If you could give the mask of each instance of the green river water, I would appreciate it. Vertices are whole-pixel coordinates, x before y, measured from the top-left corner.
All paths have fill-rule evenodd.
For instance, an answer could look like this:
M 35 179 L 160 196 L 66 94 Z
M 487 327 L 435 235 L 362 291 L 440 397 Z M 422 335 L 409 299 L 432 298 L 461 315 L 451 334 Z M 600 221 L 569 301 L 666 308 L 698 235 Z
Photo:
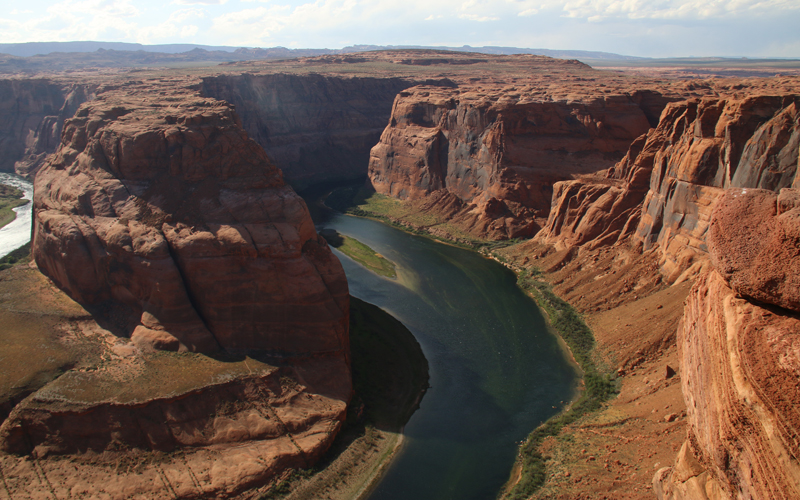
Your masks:
M 533 301 L 516 286 L 514 274 L 503 266 L 473 252 L 406 233 L 372 220 L 343 215 L 332 215 L 317 228 L 329 227 L 366 244 L 398 265 L 398 279 L 381 278 L 337 252 L 346 272 L 352 295 L 384 309 L 404 323 L 420 342 L 430 367 L 430 388 L 406 426 L 404 447 L 369 498 L 373 500 L 484 500 L 494 498 L 510 474 L 519 442 L 540 423 L 562 410 L 573 397 L 578 376 Z

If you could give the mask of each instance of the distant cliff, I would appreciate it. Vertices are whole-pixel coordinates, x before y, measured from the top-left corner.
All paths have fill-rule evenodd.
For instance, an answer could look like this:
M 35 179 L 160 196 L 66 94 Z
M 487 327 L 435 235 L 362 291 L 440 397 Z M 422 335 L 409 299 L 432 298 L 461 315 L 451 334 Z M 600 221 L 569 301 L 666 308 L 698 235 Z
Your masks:
M 53 153 L 59 145 L 62 128 L 64 120 L 72 116 L 81 104 L 91 99 L 97 85 L 65 84 L 44 79 L 0 80 L 0 172 L 15 172 L 21 175 L 30 175 L 40 168 L 47 154 Z
M 405 200 L 447 198 L 450 211 L 445 216 L 476 237 L 498 239 L 533 236 L 539 229 L 536 220 L 543 221 L 549 213 L 553 186 L 556 182 L 612 167 L 624 154 L 631 142 L 654 125 L 661 110 L 670 99 L 652 91 L 617 92 L 602 95 L 581 93 L 552 96 L 545 85 L 530 84 L 526 87 L 464 86 L 454 89 L 416 87 L 400 93 L 393 104 L 391 122 L 370 154 L 369 177 L 377 192 Z
M 391 104 L 397 93 L 413 84 L 411 81 L 397 78 L 329 77 L 318 75 L 299 75 L 276 74 L 272 75 L 245 75 L 210 77 L 204 78 L 200 88 L 203 94 L 234 104 L 248 135 L 262 146 L 284 173 L 286 180 L 298 189 L 321 182 L 359 179 L 365 175 L 370 148 L 376 143 L 389 120 Z

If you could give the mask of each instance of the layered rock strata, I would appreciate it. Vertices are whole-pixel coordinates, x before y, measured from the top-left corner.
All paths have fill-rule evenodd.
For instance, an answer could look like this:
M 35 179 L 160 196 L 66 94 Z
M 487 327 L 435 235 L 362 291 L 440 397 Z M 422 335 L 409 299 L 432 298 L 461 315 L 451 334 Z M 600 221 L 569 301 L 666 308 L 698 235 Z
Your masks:
M 779 195 L 769 191 L 732 189 L 722 195 L 712 215 L 708 243 L 715 269 L 699 278 L 687 300 L 683 319 L 677 331 L 684 397 L 687 403 L 689 428 L 687 440 L 673 468 L 660 470 L 653 481 L 661 499 L 762 498 L 787 499 L 800 497 L 800 444 L 800 419 L 795 408 L 800 392 L 797 382 L 800 372 L 797 335 L 800 330 L 800 310 L 797 306 L 797 257 L 800 253 L 800 204 L 796 204 L 797 190 L 785 190 Z
M 57 484 L 92 495 L 116 498 L 173 496 L 183 498 L 229 497 L 270 480 L 287 468 L 308 467 L 329 447 L 341 426 L 351 394 L 348 329 L 349 295 L 343 268 L 314 228 L 305 204 L 283 180 L 282 173 L 247 135 L 231 105 L 198 95 L 176 82 L 150 82 L 104 87 L 65 124 L 61 145 L 35 179 L 33 255 L 40 270 L 111 332 L 99 344 L 101 362 L 91 369 L 71 370 L 18 404 L 0 427 L 2 469 L 22 479 L 63 474 L 63 468 L 45 457 L 70 453 L 82 463 L 71 477 L 58 479 Z M 160 462 L 122 475 L 122 482 L 102 472 L 109 462 Z M 40 460 L 36 470 L 17 456 L 30 454 Z M 169 381 L 154 383 L 160 373 L 174 373 Z M 178 452 L 171 458 L 156 461 L 158 452 Z M 187 352 L 213 354 L 218 360 Z M 173 354 L 157 354 L 157 350 L 181 351 Z M 93 463 L 92 454 L 101 453 L 103 458 Z
M 669 104 L 663 113 L 658 126 L 633 143 L 627 156 L 601 179 L 583 179 L 557 184 L 548 223 L 537 237 L 545 242 L 566 247 L 608 245 L 629 237 L 646 251 L 652 249 L 660 253 L 662 269 L 669 282 L 676 281 L 687 270 L 697 271 L 706 258 L 708 251 L 705 240 L 713 207 L 717 198 L 728 188 L 759 188 L 775 191 L 796 185 L 800 137 L 799 97 L 795 95 L 759 95 L 737 98 L 704 98 Z
M 341 382 L 341 373 L 348 368 L 337 358 L 297 362 L 291 367 L 274 368 L 251 360 L 244 374 L 227 376 L 220 382 L 198 386 L 190 390 L 153 398 L 122 401 L 117 394 L 92 402 L 69 396 L 68 384 L 58 380 L 39 391 L 18 406 L 0 428 L 0 464 L 6 493 L 12 498 L 29 499 L 83 495 L 93 498 L 125 499 L 134 498 L 260 498 L 287 469 L 309 468 L 328 448 L 342 423 L 350 388 Z M 116 366 L 107 359 L 97 372 L 151 370 L 156 358 L 130 362 L 142 355 L 128 354 Z M 84 382 L 98 385 L 92 390 L 102 392 L 103 375 L 71 373 L 61 377 L 90 378 Z M 131 351 L 124 343 L 116 343 L 116 352 Z M 158 386 L 149 389 L 159 394 Z
M 454 90 L 420 86 L 401 92 L 394 102 L 390 123 L 370 155 L 369 177 L 377 192 L 402 199 L 448 199 L 455 210 L 445 215 L 478 237 L 497 239 L 531 236 L 540 228 L 531 221 L 548 216 L 553 186 L 558 181 L 612 167 L 634 139 L 650 129 L 649 114 L 667 99 L 649 92 L 596 96 L 568 96 L 556 101 L 540 88 L 479 88 L 463 85 Z
M 200 89 L 204 95 L 234 104 L 249 136 L 263 147 L 284 173 L 286 180 L 298 189 L 324 182 L 359 179 L 365 175 L 370 148 L 377 142 L 388 120 L 392 102 L 397 93 L 413 84 L 410 80 L 399 78 L 343 77 L 337 76 L 273 74 L 269 75 L 240 75 L 209 77 L 203 79 Z
M 151 88 L 134 86 L 102 93 L 96 102 L 83 107 L 65 126 L 62 145 L 36 177 L 33 254 L 40 269 L 73 298 L 133 340 L 160 348 L 206 352 L 218 350 L 263 350 L 282 357 L 332 352 L 347 356 L 348 291 L 343 269 L 322 238 L 317 236 L 304 202 L 286 184 L 263 150 L 247 137 L 230 105 L 190 94 L 184 89 L 164 89 L 158 101 L 146 98 Z
M 91 99 L 96 85 L 59 83 L 44 79 L 26 80 L 0 80 L 0 172 L 13 172 L 25 176 L 33 175 L 44 162 L 46 155 L 54 152 L 59 144 L 64 120 L 72 116 L 81 104 Z

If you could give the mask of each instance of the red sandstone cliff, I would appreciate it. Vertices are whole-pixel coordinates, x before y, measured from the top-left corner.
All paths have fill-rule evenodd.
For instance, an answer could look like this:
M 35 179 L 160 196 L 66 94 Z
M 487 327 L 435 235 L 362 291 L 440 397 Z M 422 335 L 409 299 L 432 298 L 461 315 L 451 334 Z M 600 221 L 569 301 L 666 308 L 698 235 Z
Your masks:
M 35 214 L 33 251 L 39 268 L 71 296 L 135 340 L 162 348 L 207 352 L 216 350 L 259 349 L 286 356 L 331 352 L 347 353 L 347 283 L 339 262 L 316 233 L 304 203 L 283 181 L 282 176 L 260 147 L 247 137 L 229 104 L 188 94 L 185 89 L 165 88 L 159 102 L 146 98 L 153 88 L 132 86 L 105 92 L 66 123 L 62 146 L 35 178 Z
M 72 369 L 19 403 L 0 427 L 0 465 L 17 495 L 26 490 L 33 499 L 53 488 L 118 499 L 135 497 L 228 498 L 273 479 L 287 468 L 309 467 L 328 449 L 342 424 L 352 390 L 349 361 L 348 290 L 343 268 L 314 228 L 305 204 L 283 180 L 282 173 L 247 135 L 230 104 L 199 96 L 175 82 L 148 82 L 100 88 L 96 99 L 82 107 L 65 125 L 61 145 L 38 173 L 35 180 L 33 253 L 39 269 L 119 339 L 95 326 L 102 334 L 93 348 L 101 362 L 90 369 Z M 159 354 L 154 349 L 208 353 L 227 352 L 220 361 L 201 355 Z M 74 471 L 66 473 L 61 460 L 46 457 L 65 454 L 79 457 Z M 109 472 L 108 464 L 139 463 L 134 472 Z M 157 383 L 162 365 L 173 366 L 172 379 Z M 40 486 L 23 487 L 18 481 L 35 483 L 42 475 L 50 478 Z M 20 456 L 35 456 L 37 466 Z M 132 391 L 129 384 L 145 384 Z
M 210 77 L 204 78 L 200 87 L 203 94 L 235 105 L 244 127 L 250 137 L 262 146 L 283 172 L 287 181 L 297 189 L 323 182 L 359 179 L 365 175 L 369 149 L 377 142 L 388 120 L 392 102 L 398 92 L 413 84 L 409 79 L 362 77 L 345 78 L 338 76 L 273 74 L 269 75 L 241 75 Z
M 548 223 L 536 237 L 543 241 L 561 247 L 608 245 L 629 237 L 646 251 L 654 248 L 660 255 L 662 271 L 671 283 L 691 268 L 694 273 L 707 258 L 705 239 L 712 209 L 717 198 L 726 188 L 741 187 L 775 190 L 796 185 L 797 162 L 800 133 L 799 96 L 791 95 L 760 95 L 736 98 L 708 98 L 668 104 L 657 127 L 633 143 L 627 156 L 601 179 L 581 179 L 557 184 Z
M 377 192 L 405 200 L 429 199 L 447 219 L 479 238 L 501 239 L 532 236 L 549 213 L 554 183 L 612 167 L 624 154 L 633 140 L 654 125 L 664 105 L 678 96 L 673 91 L 629 90 L 616 80 L 603 83 L 606 76 L 574 61 L 537 60 L 530 63 L 541 66 L 544 76 L 533 70 L 526 78 L 514 79 L 514 86 L 503 82 L 477 83 L 459 82 L 459 88 L 446 89 L 420 86 L 401 92 L 395 100 L 389 125 L 371 152 L 369 177 Z M 602 92 L 583 86 L 592 84 L 605 87 Z
M 689 425 L 688 437 L 674 467 L 660 470 L 653 481 L 659 498 L 697 500 L 723 498 L 790 499 L 800 497 L 800 469 L 798 465 L 800 424 L 796 403 L 800 395 L 800 361 L 797 338 L 800 327 L 797 280 L 800 273 L 800 206 L 796 190 L 783 190 L 780 196 L 768 191 L 732 189 L 723 194 L 712 214 L 708 245 L 716 268 L 698 279 L 686 303 L 684 316 L 678 331 L 678 344 L 681 361 L 683 394 L 686 399 Z

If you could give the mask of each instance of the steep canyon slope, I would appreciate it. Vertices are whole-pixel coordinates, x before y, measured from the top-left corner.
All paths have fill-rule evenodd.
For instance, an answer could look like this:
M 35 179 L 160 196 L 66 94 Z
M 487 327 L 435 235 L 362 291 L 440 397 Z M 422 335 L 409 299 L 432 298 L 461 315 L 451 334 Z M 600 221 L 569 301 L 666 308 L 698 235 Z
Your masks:
M 204 78 L 200 87 L 203 94 L 235 105 L 247 134 L 265 149 L 270 157 L 283 171 L 287 181 L 297 190 L 318 183 L 354 180 L 363 177 L 368 159 L 368 151 L 377 141 L 388 120 L 392 101 L 397 93 L 413 84 L 408 79 L 363 77 L 346 78 L 339 76 L 275 74 L 261 75 L 225 75 Z
M 797 190 L 787 188 L 778 193 L 758 189 L 730 189 L 720 197 L 712 214 L 708 239 L 713 268 L 697 280 L 686 303 L 684 316 L 678 330 L 678 342 L 689 423 L 688 435 L 674 467 L 660 470 L 653 481 L 660 499 L 762 498 L 787 499 L 800 497 L 800 469 L 797 464 L 800 423 L 796 409 L 800 368 L 797 339 L 800 323 L 797 281 L 800 277 L 800 207 Z
M 550 218 L 537 239 L 561 248 L 577 246 L 591 248 L 612 244 L 628 239 L 646 251 L 652 249 L 657 252 L 667 281 L 674 282 L 688 269 L 694 274 L 707 254 L 705 238 L 715 199 L 728 188 L 761 188 L 775 191 L 795 184 L 800 133 L 798 122 L 798 94 L 790 92 L 766 93 L 773 89 L 756 89 L 749 95 L 696 99 L 667 105 L 657 127 L 635 141 L 624 159 L 602 176 L 557 183 Z
M 415 87 L 400 93 L 394 103 L 391 121 L 370 157 L 370 180 L 377 192 L 405 200 L 445 198 L 452 212 L 443 214 L 459 222 L 477 237 L 496 239 L 532 236 L 539 228 L 533 221 L 547 217 L 554 183 L 575 175 L 591 173 L 612 166 L 634 139 L 648 130 L 668 98 L 652 91 L 612 92 L 590 95 L 579 93 L 558 96 L 533 82 L 520 82 L 514 85 L 461 85 L 455 89 Z
M 347 282 L 339 262 L 315 231 L 305 204 L 283 180 L 282 174 L 257 144 L 248 138 L 230 104 L 200 96 L 177 80 L 106 85 L 65 124 L 60 147 L 35 177 L 33 254 L 40 271 L 91 313 L 97 323 L 83 321 L 66 329 L 95 346 L 82 356 L 97 360 L 88 368 L 68 371 L 17 404 L 0 427 L 3 471 L 17 497 L 26 495 L 23 484 L 44 473 L 43 491 L 83 491 L 88 495 L 128 498 L 134 496 L 227 497 L 265 483 L 287 468 L 307 467 L 322 456 L 341 426 L 352 391 L 349 362 Z M 67 475 L 59 456 L 77 454 L 76 471 Z M 108 466 L 121 461 L 141 465 L 120 476 Z M 41 493 L 36 487 L 27 491 L 32 498 Z

